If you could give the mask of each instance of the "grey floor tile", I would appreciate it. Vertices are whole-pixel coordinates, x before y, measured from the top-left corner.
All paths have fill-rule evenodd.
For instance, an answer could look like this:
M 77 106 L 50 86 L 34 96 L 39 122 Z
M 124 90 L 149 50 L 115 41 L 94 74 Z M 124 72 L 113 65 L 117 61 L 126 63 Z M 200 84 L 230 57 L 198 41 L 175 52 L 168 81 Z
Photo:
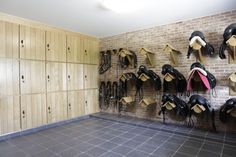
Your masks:
M 93 147 L 95 148 L 90 149 L 87 151 L 85 152 L 89 155 L 95 157 L 97 157 L 105 153 L 106 152 L 108 152 L 106 150 L 98 147 Z
M 133 150 L 133 148 L 128 147 L 121 145 L 123 146 L 114 147 L 116 148 L 112 149 L 112 151 L 120 154 L 125 155 L 129 152 Z
M 175 152 L 171 150 L 159 148 L 160 149 L 158 149 L 154 152 L 151 154 L 157 157 L 171 157 Z
M 73 157 L 81 153 L 81 152 L 73 148 L 68 148 L 70 149 L 67 149 L 59 153 L 60 156 L 63 157 Z
M 181 153 L 180 152 L 176 152 L 178 153 L 175 153 L 173 157 L 195 157 L 193 155 Z
M 40 152 L 33 155 L 33 157 L 58 157 L 58 155 L 57 154 L 52 152 L 48 150 L 46 150 L 41 152 Z
M 134 150 L 127 154 L 128 157 L 147 157 L 150 155 L 147 153 L 136 150 Z
M 207 151 L 220 154 L 222 150 L 223 146 L 223 144 L 217 143 L 204 143 L 204 146 L 203 144 L 202 149 Z
M 233 156 L 231 157 L 235 156 L 236 152 L 236 149 L 233 149 L 229 146 L 225 146 L 223 150 L 223 155 L 224 155 Z
M 181 152 L 186 154 L 197 155 L 198 151 L 199 153 L 199 148 L 187 147 L 188 146 L 183 146 L 179 148 L 178 152 Z
M 28 155 L 22 151 L 16 150 L 14 150 L 6 154 L 1 155 L 1 157 L 25 157 Z
M 95 147 L 95 146 L 88 143 L 82 142 L 81 143 L 73 147 L 75 149 L 81 152 L 84 152 Z
M 106 141 L 99 138 L 94 138 L 86 142 L 93 145 L 98 145 L 105 142 Z
M 181 146 L 181 143 L 177 144 L 179 143 L 173 143 L 170 141 L 163 143 L 160 147 L 160 148 L 167 149 L 175 151 Z
M 39 145 L 33 145 L 30 147 L 24 147 L 20 148 L 21 150 L 28 154 L 32 155 L 42 151 L 45 151 L 46 149 L 46 148 Z
M 199 142 L 201 141 L 191 140 L 187 140 L 189 141 L 185 141 L 183 145 L 183 146 L 187 146 L 195 148 L 200 148 L 202 146 L 203 142 L 204 141 Z
M 198 154 L 197 156 L 200 157 L 220 157 L 220 154 L 214 153 L 215 152 L 210 152 L 205 150 L 201 150 Z
M 118 144 L 122 144 L 128 141 L 126 138 L 118 137 L 116 137 L 112 139 L 111 138 L 110 142 Z
M 106 143 L 103 143 L 99 145 L 97 145 L 101 148 L 106 149 L 104 150 L 109 150 L 113 149 L 113 148 L 118 146 L 119 145 L 114 143 L 108 142 L 104 142 Z
M 133 148 L 137 147 L 142 144 L 142 142 L 133 140 L 130 140 L 126 142 L 122 145 Z
M 121 157 L 123 156 L 119 154 L 114 152 L 108 152 L 104 153 L 101 157 Z
M 121 135 L 120 136 L 120 137 L 127 138 L 127 139 L 134 138 L 137 134 L 132 133 L 128 132 L 125 133 Z
M 58 144 L 48 148 L 49 150 L 55 153 L 59 153 L 71 147 L 67 145 L 62 143 L 60 143 Z
M 149 143 L 144 143 L 146 144 L 143 144 L 136 148 L 136 149 L 147 153 L 151 153 L 154 152 L 155 149 L 156 151 L 157 147 L 155 146 L 147 144 Z

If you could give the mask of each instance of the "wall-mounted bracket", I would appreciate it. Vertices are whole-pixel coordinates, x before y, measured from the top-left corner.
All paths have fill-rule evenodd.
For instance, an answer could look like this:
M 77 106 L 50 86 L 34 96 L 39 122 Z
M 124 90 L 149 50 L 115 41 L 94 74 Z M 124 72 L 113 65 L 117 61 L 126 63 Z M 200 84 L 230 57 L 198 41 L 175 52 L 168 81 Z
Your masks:
M 147 64 L 148 64 L 153 67 L 155 66 L 155 56 L 154 58 L 155 54 L 155 53 L 152 52 L 146 48 L 141 48 L 139 51 L 140 54 L 145 56 L 146 58 Z
M 229 59 L 229 63 L 231 64 L 235 64 L 236 62 L 236 35 L 232 35 L 234 36 L 230 36 L 232 37 L 226 41 L 226 44 L 229 46 L 233 53 L 228 56 L 230 56 Z
M 140 106 L 145 108 L 149 106 L 157 103 L 155 99 L 151 98 L 145 98 L 143 99 L 139 102 L 139 104 L 142 105 Z
M 174 66 L 178 66 L 179 64 L 178 55 L 182 53 L 178 50 L 174 48 L 174 47 L 167 43 L 163 49 L 163 51 L 169 54 L 170 54 L 170 58 L 172 63 L 173 63 Z
M 199 36 L 195 36 L 197 37 L 193 37 L 190 42 L 189 45 L 191 47 L 195 50 L 197 51 L 196 57 L 201 63 L 205 63 L 205 58 L 202 54 L 202 50 L 201 52 L 202 47 L 205 47 L 206 46 L 206 42 L 202 40 Z
M 120 100 L 120 101 L 123 105 L 127 105 L 132 104 L 135 102 L 135 98 L 133 97 L 122 97 Z

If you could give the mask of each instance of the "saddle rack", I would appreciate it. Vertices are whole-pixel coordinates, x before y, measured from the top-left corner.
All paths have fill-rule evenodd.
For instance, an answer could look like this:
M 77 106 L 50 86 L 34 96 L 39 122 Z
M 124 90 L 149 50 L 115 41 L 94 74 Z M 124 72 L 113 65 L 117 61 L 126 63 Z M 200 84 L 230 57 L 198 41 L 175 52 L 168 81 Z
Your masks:
M 140 79 L 144 82 L 150 79 L 150 77 L 143 73 L 139 76 L 139 80 Z
M 231 74 L 230 74 L 228 78 L 229 84 L 229 93 L 230 95 L 235 96 L 236 94 L 236 73 L 235 72 Z
M 236 62 L 236 35 L 232 35 L 234 36 L 230 36 L 232 37 L 226 41 L 226 43 L 230 48 L 232 50 L 233 54 L 231 54 L 229 58 L 230 58 L 229 61 L 230 64 L 235 64 Z
M 167 102 L 163 105 L 162 106 L 162 107 L 166 107 L 167 110 L 171 110 L 177 107 L 176 106 L 175 104 L 168 101 L 169 102 Z
M 129 64 L 130 65 L 133 67 L 134 66 L 132 60 L 133 60 L 132 57 L 133 59 L 133 54 L 128 50 L 125 49 L 121 49 L 118 53 L 117 51 L 118 56 L 122 57 L 124 57 L 122 58 L 127 57 Z
M 120 100 L 120 102 L 124 105 L 126 105 L 133 104 L 135 101 L 134 97 L 129 97 L 131 96 L 127 97 L 122 97 Z
M 142 106 L 140 107 L 147 108 L 149 106 L 157 103 L 155 99 L 151 98 L 144 98 L 138 103 Z
M 155 53 L 152 52 L 146 48 L 141 48 L 139 51 L 140 54 L 145 56 L 146 58 L 146 60 L 147 64 L 148 64 L 152 67 L 156 66 L 155 65 L 155 56 L 154 58 Z
M 202 54 L 202 50 L 201 52 L 202 47 L 205 47 L 206 45 L 207 44 L 203 41 L 202 41 L 200 37 L 199 38 L 195 38 L 195 40 L 191 40 L 189 46 L 193 48 L 193 49 L 197 51 L 197 56 L 196 56 L 198 60 L 202 63 L 206 62 L 205 61 L 205 58 Z
M 174 48 L 174 47 L 167 43 L 163 49 L 163 51 L 170 54 L 170 58 L 172 63 L 173 63 L 174 66 L 178 66 L 179 64 L 178 55 L 182 54 L 181 53 L 180 51 Z
M 191 108 L 191 110 L 195 110 L 193 111 L 198 114 L 205 111 L 206 109 L 204 106 L 197 104 L 195 105 Z

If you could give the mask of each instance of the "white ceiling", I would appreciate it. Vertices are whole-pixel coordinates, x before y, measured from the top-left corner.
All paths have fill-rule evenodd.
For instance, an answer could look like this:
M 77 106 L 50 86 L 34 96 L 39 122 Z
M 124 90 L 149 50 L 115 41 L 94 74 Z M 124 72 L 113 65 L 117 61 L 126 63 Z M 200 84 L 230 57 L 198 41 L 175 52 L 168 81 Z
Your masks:
M 93 35 L 99 37 L 103 37 L 110 36 L 122 33 L 165 24 L 198 17 L 215 14 L 221 12 L 228 11 L 236 9 L 236 0 L 144 0 L 145 4 L 137 11 L 130 13 L 118 13 L 105 9 L 100 3 L 101 0 L 0 0 L 0 11 L 6 13 L 17 16 L 33 20 L 35 20 L 52 25 L 57 26 L 87 34 Z

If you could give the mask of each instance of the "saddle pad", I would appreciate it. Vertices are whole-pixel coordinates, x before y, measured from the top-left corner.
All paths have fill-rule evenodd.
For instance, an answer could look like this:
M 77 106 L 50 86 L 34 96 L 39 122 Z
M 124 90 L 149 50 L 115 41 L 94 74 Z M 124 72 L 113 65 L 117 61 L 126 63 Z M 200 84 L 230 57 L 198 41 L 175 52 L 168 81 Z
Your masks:
M 204 70 L 198 67 L 194 67 L 188 74 L 188 78 L 191 74 L 191 73 L 197 70 L 203 74 L 205 76 L 207 76 L 207 72 Z
M 197 71 L 197 72 L 201 79 L 206 88 L 209 90 L 211 89 L 210 84 L 206 76 L 203 75 L 200 71 L 196 70 L 192 73 L 191 73 L 190 77 L 189 77 L 187 85 L 187 90 L 189 90 L 187 91 L 192 90 L 191 79 L 192 81 L 195 72 Z
M 194 43 L 198 41 L 199 42 L 201 46 L 205 47 L 206 46 L 206 42 L 205 41 L 201 39 L 202 38 L 198 36 L 194 36 L 190 41 L 189 45 L 192 47 L 194 46 Z

